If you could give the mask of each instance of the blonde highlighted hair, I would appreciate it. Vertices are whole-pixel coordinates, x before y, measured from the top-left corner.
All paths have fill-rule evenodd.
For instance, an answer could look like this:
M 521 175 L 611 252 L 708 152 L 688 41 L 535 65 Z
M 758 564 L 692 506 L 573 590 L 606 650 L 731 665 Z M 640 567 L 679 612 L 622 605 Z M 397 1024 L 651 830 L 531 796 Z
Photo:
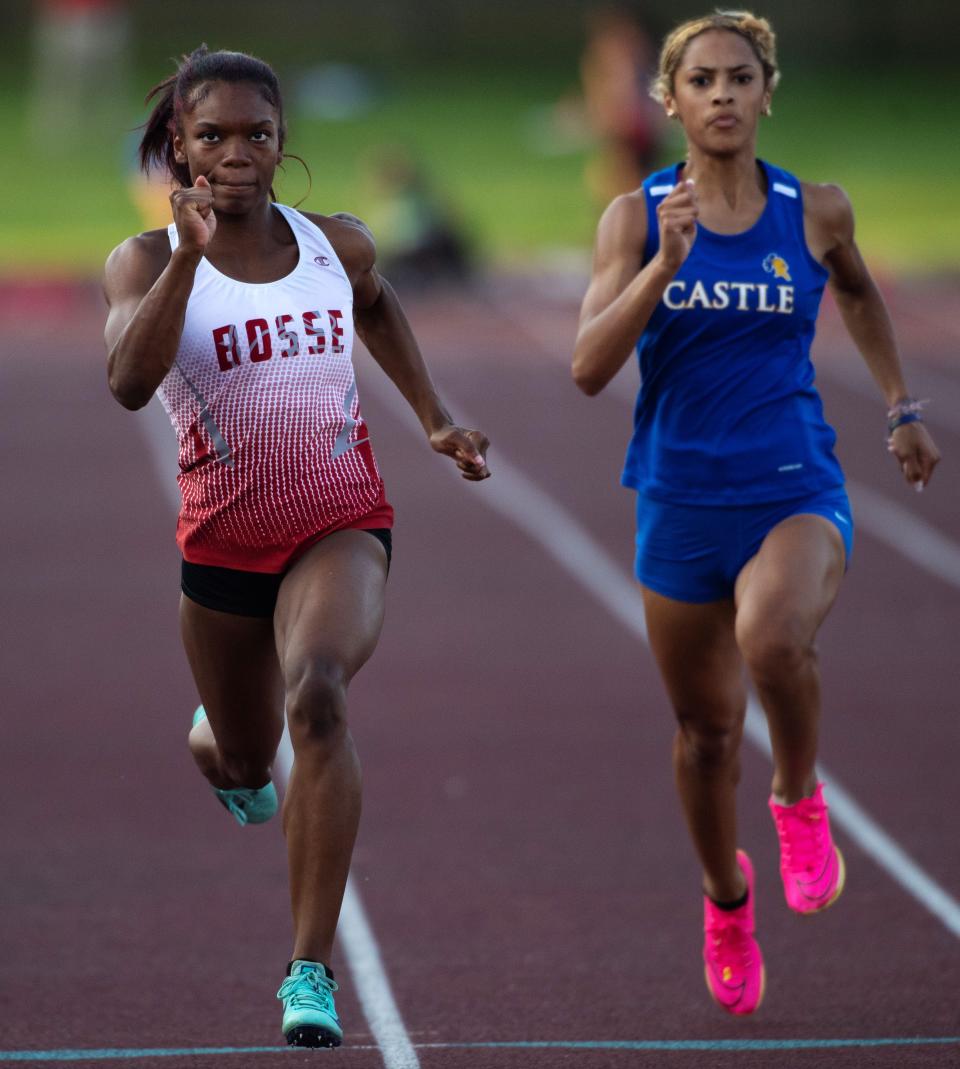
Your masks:
M 651 96 L 663 104 L 666 95 L 674 93 L 674 79 L 688 45 L 693 38 L 712 30 L 722 30 L 736 33 L 749 43 L 762 67 L 767 88 L 772 92 L 779 82 L 780 74 L 776 61 L 776 38 L 769 21 L 746 11 L 732 11 L 718 10 L 714 14 L 685 22 L 676 27 L 666 38 L 660 52 L 658 73 L 650 89 Z

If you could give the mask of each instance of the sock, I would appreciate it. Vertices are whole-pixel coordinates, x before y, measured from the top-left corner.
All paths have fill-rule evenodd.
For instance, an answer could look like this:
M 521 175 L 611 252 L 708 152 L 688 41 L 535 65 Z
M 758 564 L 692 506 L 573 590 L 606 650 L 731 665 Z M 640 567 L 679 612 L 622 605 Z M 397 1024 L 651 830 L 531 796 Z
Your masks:
M 321 962 L 315 962 L 310 959 L 294 959 L 288 963 L 286 970 L 286 975 L 290 976 L 292 972 L 292 967 L 295 961 L 304 961 L 309 963 L 319 965 L 324 971 L 328 979 L 333 980 L 334 978 L 334 973 L 327 965 Z
M 746 905 L 749 899 L 749 890 L 747 890 L 740 898 L 732 902 L 720 902 L 710 897 L 710 901 L 718 908 L 723 911 L 734 911 Z

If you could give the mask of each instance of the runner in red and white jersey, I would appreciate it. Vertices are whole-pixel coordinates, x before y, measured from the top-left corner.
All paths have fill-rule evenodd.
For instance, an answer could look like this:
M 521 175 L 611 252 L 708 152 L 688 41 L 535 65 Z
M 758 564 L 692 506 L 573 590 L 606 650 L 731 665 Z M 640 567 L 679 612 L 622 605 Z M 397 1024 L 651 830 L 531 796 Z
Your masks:
M 206 258 L 199 260 L 174 364 L 159 387 L 159 395 L 177 431 L 180 447 L 180 485 L 183 503 L 178 526 L 178 543 L 185 559 L 193 563 L 266 572 L 281 572 L 307 544 L 342 528 L 390 529 L 393 519 L 359 407 L 352 357 L 354 333 L 352 284 L 334 248 L 320 227 L 295 210 L 275 203 L 272 207 L 289 226 L 299 254 L 289 275 L 271 283 L 250 283 L 225 275 Z M 170 248 L 180 245 L 176 223 L 169 226 Z
M 278 995 L 283 1004 L 283 1031 L 290 1045 L 335 1046 L 342 1040 L 330 956 L 360 813 L 360 769 L 346 719 L 346 687 L 376 646 L 381 626 L 393 520 L 359 408 L 351 356 L 355 331 L 416 413 L 432 448 L 452 458 L 468 481 L 486 479 L 486 436 L 454 425 L 437 394 L 396 296 L 375 268 L 375 245 L 367 228 L 353 216 L 318 216 L 273 203 L 272 182 L 286 139 L 280 88 L 270 67 L 249 55 L 199 48 L 149 94 L 156 102 L 140 144 L 143 167 L 165 166 L 174 180 L 172 227 L 131 237 L 110 255 L 105 272 L 109 385 L 118 401 L 129 409 L 141 409 L 158 390 L 180 439 L 181 634 L 200 697 L 189 740 L 192 755 L 219 799 L 241 824 L 267 821 L 278 808 L 271 772 L 286 714 L 296 762 L 283 806 L 294 921 L 294 950 Z

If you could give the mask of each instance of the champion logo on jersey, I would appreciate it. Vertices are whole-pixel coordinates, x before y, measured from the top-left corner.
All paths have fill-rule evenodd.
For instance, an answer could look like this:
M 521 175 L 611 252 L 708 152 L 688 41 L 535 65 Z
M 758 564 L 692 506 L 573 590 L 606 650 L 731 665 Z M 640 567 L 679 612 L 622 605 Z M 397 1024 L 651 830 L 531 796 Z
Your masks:
M 762 265 L 764 270 L 768 273 L 772 273 L 775 277 L 789 282 L 792 281 L 787 261 L 775 252 L 772 252 L 764 258 Z
M 314 261 L 317 265 L 322 267 L 326 267 L 330 265 L 330 261 L 326 256 L 319 255 L 314 257 Z

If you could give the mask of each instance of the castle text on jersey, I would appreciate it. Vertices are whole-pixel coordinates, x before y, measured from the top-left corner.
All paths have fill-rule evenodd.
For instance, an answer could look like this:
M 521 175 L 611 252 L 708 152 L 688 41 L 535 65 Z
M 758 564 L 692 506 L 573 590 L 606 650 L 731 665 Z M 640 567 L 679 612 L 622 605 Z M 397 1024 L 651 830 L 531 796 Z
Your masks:
M 765 283 L 754 283 L 717 281 L 708 286 L 698 279 L 690 288 L 686 281 L 673 281 L 667 286 L 662 299 L 664 304 L 672 310 L 685 310 L 697 308 L 719 310 L 732 308 L 737 311 L 751 311 L 790 314 L 794 311 L 794 287 L 783 285 L 773 287 Z M 771 296 L 770 289 L 776 290 Z

